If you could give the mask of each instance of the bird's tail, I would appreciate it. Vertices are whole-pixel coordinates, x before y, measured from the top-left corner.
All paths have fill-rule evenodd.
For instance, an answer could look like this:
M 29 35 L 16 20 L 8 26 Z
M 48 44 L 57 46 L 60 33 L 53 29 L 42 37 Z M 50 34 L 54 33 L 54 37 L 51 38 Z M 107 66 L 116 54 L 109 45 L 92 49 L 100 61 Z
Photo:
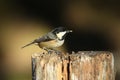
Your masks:
M 25 45 L 22 47 L 20 48 L 24 48 L 30 45 L 35 43 L 35 41 L 34 41 L 30 43 Z

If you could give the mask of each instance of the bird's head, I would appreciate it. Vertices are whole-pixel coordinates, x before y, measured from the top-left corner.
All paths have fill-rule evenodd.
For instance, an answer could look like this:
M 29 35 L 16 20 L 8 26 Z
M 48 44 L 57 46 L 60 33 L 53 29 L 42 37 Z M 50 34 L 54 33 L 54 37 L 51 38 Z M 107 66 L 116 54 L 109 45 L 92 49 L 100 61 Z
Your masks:
M 65 38 L 66 34 L 72 32 L 72 30 L 68 30 L 64 27 L 57 27 L 59 28 L 55 28 L 52 32 L 61 40 L 63 40 Z

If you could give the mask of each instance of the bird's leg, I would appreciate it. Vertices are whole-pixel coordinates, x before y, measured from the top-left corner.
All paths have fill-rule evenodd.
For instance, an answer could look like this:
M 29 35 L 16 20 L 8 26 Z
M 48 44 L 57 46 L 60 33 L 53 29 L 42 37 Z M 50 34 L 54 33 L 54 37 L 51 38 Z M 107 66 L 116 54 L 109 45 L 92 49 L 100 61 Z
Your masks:
M 42 48 L 47 51 L 48 51 L 48 48 L 44 47 Z
M 55 49 L 51 48 L 50 48 L 52 52 L 53 50 L 56 54 L 60 54 L 61 52 Z
M 43 47 L 43 50 L 47 51 L 49 54 L 53 52 L 52 51 L 50 48 Z
M 43 49 L 49 53 L 49 54 L 53 52 L 57 53 L 55 54 L 60 54 L 61 52 L 57 50 L 56 49 L 43 47 Z

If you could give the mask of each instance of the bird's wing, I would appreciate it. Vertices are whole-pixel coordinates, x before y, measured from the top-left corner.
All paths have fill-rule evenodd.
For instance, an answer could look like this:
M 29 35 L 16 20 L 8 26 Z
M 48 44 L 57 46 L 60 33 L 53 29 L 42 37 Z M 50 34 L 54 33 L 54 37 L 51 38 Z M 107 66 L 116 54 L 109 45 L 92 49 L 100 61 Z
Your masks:
M 38 43 L 48 41 L 53 40 L 57 38 L 53 33 L 49 33 L 37 39 L 35 39 L 35 42 Z
M 37 39 L 36 39 L 30 43 L 25 45 L 26 46 L 21 47 L 23 48 L 35 43 L 38 43 L 48 41 L 56 39 L 56 37 L 53 33 L 49 32 L 51 33 L 48 33 L 45 35 Z

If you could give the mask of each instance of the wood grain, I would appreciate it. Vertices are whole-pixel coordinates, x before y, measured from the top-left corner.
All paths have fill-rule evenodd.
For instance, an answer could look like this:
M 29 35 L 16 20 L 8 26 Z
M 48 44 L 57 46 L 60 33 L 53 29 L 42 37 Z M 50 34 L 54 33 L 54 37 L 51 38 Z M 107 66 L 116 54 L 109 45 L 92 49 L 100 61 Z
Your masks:
M 36 53 L 32 55 L 32 80 L 115 80 L 114 65 L 114 58 L 112 53 L 111 52 L 99 51 L 80 51 L 76 53 L 70 54 L 60 53 L 62 54 L 56 54 L 56 52 L 54 51 L 50 53 Z

